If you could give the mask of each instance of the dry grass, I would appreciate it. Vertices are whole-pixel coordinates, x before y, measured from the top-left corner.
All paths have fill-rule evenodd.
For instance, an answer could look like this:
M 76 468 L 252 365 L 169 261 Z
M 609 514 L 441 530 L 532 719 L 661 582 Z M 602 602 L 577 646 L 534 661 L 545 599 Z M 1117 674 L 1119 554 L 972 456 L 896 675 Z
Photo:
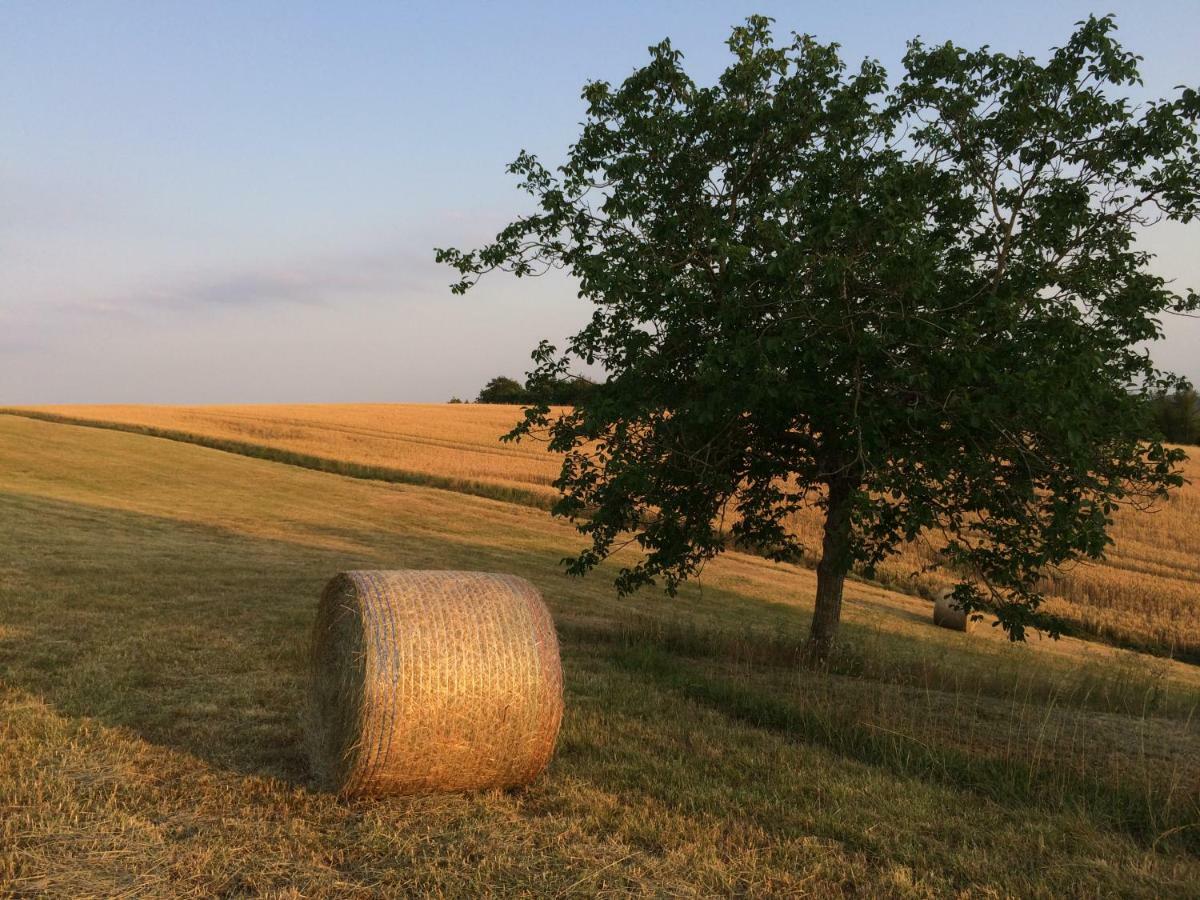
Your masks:
M 1079 562 L 1048 574 L 1042 587 L 1049 598 L 1047 608 L 1067 622 L 1078 633 L 1098 637 L 1116 644 L 1200 662 L 1200 459 L 1193 457 L 1184 464 L 1188 485 L 1148 512 L 1125 507 L 1117 512 L 1111 534 L 1114 541 L 1104 560 Z M 908 545 L 879 568 L 878 581 L 895 589 L 935 597 L 952 579 L 937 567 L 936 547 L 926 541 Z M 792 526 L 809 547 L 820 547 L 820 519 L 813 513 L 796 516 Z
M 551 484 L 558 473 L 557 463 L 539 446 L 528 442 L 504 444 L 498 439 L 514 425 L 520 414 L 515 407 L 466 404 L 349 404 L 305 405 L 301 404 L 188 407 L 122 405 L 36 407 L 31 410 L 76 419 L 121 424 L 266 447 L 326 460 L 342 462 L 453 482 L 436 486 L 455 487 L 487 485 L 510 491 L 517 496 L 527 493 L 548 503 L 556 496 Z
M 795 666 L 809 611 L 813 573 L 736 553 L 716 562 L 703 584 L 670 603 L 650 595 L 618 602 L 604 578 L 570 581 L 556 567 L 576 536 L 538 510 L 429 488 L 355 480 L 128 434 L 0 416 L 0 894 L 71 896 L 626 896 L 1190 896 L 1200 878 L 1200 669 L 1073 640 L 1013 647 L 986 628 L 969 637 L 931 626 L 928 602 L 860 582 L 848 586 L 846 650 L 826 674 Z M 347 803 L 311 790 L 298 714 L 304 697 L 305 649 L 318 594 L 330 573 L 349 568 L 485 569 L 517 571 L 538 586 L 554 614 L 562 640 L 566 711 L 558 752 L 545 776 L 522 792 Z
M 501 444 L 498 439 L 520 416 L 516 406 L 359 404 L 329 405 L 178 407 L 132 406 L 63 406 L 31 408 L 37 412 L 99 422 L 109 422 L 247 444 L 401 473 L 416 481 L 519 502 L 547 505 L 555 496 L 551 483 L 558 472 L 558 461 L 536 443 Z M 1112 533 L 1116 542 L 1104 562 L 1080 564 L 1050 575 L 1045 586 L 1051 597 L 1049 607 L 1079 632 L 1124 645 L 1200 662 L 1200 461 L 1192 459 L 1185 470 L 1192 482 L 1154 513 L 1121 510 Z M 936 559 L 932 547 L 912 544 L 885 564 L 877 575 L 882 585 L 932 598 L 948 581 L 947 575 L 922 571 Z M 819 519 L 811 514 L 797 517 L 793 526 L 811 548 L 820 548 Z
M 293 406 L 180 407 L 120 406 L 67 406 L 30 408 L 31 412 L 174 432 L 190 436 L 241 443 L 408 475 L 408 480 L 535 505 L 548 505 L 555 496 L 551 483 L 558 472 L 558 460 L 535 443 L 501 444 L 498 439 L 518 418 L 517 407 L 436 404 L 302 404 Z M 1191 483 L 1155 511 L 1121 510 L 1112 533 L 1116 543 L 1102 563 L 1082 563 L 1050 574 L 1044 586 L 1051 596 L 1050 608 L 1081 632 L 1128 646 L 1200 661 L 1200 559 L 1193 536 L 1200 533 L 1200 461 L 1188 460 L 1186 471 Z M 947 582 L 947 576 L 923 571 L 936 559 L 931 546 L 911 545 L 884 564 L 878 576 L 887 587 L 932 596 Z M 792 525 L 810 547 L 820 547 L 820 521 L 814 513 L 797 516 Z

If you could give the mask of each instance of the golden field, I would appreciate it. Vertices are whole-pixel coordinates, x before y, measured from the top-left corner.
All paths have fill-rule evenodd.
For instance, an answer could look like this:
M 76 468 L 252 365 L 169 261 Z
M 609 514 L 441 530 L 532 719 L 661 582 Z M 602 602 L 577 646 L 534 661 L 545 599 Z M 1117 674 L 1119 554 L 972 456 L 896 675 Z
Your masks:
M 127 405 L 28 407 L 20 411 L 85 421 L 109 423 L 264 448 L 367 467 L 361 474 L 393 473 L 400 479 L 542 506 L 552 503 L 559 461 L 536 442 L 501 443 L 499 439 L 520 417 L 519 407 L 469 404 L 335 404 L 327 405 L 252 405 L 185 407 Z M 1200 461 L 1191 459 L 1185 469 L 1191 483 L 1151 513 L 1123 509 L 1116 518 L 1112 535 L 1115 541 L 1105 561 L 1080 563 L 1048 575 L 1049 608 L 1077 631 L 1117 643 L 1200 661 L 1200 476 Z M 931 548 L 914 544 L 887 562 L 877 574 L 882 584 L 906 592 L 927 594 L 948 579 L 935 573 L 917 574 L 935 558 Z M 794 526 L 811 547 L 819 548 L 819 521 L 815 515 L 798 518 Z
M 1194 456 L 1186 461 L 1184 469 L 1188 484 L 1148 511 L 1123 507 L 1115 516 L 1111 534 L 1113 543 L 1103 560 L 1077 562 L 1046 574 L 1042 588 L 1048 597 L 1047 608 L 1078 632 L 1123 645 L 1200 662 L 1200 460 Z M 894 589 L 934 596 L 935 591 L 952 583 L 950 574 L 926 569 L 937 561 L 936 546 L 926 542 L 910 544 L 880 567 L 878 580 Z M 793 525 L 809 547 L 820 548 L 820 521 L 815 513 L 797 518 Z
M 539 445 L 501 443 L 498 437 L 511 428 L 520 414 L 512 407 L 465 404 L 303 404 L 295 405 L 243 405 L 186 407 L 125 405 L 29 407 L 24 410 L 82 420 L 119 424 L 270 448 L 316 458 L 388 470 L 421 483 L 431 478 L 444 487 L 519 499 L 538 499 L 548 505 L 556 495 L 551 485 L 557 474 L 557 463 Z
M 672 601 L 650 591 L 621 601 L 611 587 L 616 560 L 585 580 L 566 578 L 558 564 L 580 537 L 540 509 L 426 486 L 358 479 L 141 435 L 0 415 L 0 895 L 88 898 L 122 896 L 445 897 L 804 896 L 835 897 L 1194 897 L 1200 863 L 1200 667 L 1069 638 L 1014 646 L 990 628 L 966 635 L 933 627 L 926 600 L 859 581 L 847 585 L 842 649 L 826 671 L 798 665 L 815 583 L 813 572 L 731 551 Z M 333 573 L 350 568 L 475 569 L 518 573 L 538 586 L 553 614 L 562 647 L 566 711 L 557 751 L 546 774 L 526 790 L 345 802 L 313 790 L 301 730 L 308 637 L 321 587 Z

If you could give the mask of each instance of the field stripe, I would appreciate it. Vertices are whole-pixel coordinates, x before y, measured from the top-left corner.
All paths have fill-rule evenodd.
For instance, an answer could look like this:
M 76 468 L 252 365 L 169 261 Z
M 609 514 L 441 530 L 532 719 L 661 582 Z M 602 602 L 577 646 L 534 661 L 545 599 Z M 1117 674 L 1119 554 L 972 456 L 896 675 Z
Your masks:
M 0 408 L 0 414 L 59 424 L 118 431 L 196 445 L 215 450 L 358 479 L 417 485 L 451 491 L 539 509 L 549 509 L 554 501 L 540 493 L 515 487 L 394 468 L 356 463 L 241 441 L 210 437 L 185 431 L 124 423 L 87 419 L 16 408 Z

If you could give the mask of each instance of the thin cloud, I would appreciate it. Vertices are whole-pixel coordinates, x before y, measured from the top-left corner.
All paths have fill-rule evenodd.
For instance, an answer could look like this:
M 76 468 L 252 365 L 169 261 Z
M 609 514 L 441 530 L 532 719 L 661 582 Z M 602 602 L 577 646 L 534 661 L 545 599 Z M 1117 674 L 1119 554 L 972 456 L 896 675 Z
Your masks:
M 443 288 L 444 275 L 432 260 L 432 252 L 427 260 L 416 259 L 410 251 L 398 250 L 325 257 L 320 259 L 187 274 L 167 282 L 101 298 L 68 304 L 71 311 L 99 315 L 113 315 L 168 310 L 188 311 L 224 309 L 233 310 L 268 306 L 319 307 L 349 299 L 387 297 L 399 300 L 419 292 L 430 294 Z

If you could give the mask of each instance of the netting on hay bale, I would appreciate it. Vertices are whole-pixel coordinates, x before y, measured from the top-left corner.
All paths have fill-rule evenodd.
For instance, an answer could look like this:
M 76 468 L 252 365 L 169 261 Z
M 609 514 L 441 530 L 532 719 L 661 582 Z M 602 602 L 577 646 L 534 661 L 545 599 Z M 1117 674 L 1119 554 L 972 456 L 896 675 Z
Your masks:
M 412 571 L 353 571 L 336 575 L 322 594 L 312 638 L 312 678 L 308 730 L 312 771 L 322 788 L 349 797 L 508 787 L 529 783 L 545 768 L 552 754 L 563 712 L 561 664 L 553 620 L 535 587 L 517 576 L 476 572 Z

